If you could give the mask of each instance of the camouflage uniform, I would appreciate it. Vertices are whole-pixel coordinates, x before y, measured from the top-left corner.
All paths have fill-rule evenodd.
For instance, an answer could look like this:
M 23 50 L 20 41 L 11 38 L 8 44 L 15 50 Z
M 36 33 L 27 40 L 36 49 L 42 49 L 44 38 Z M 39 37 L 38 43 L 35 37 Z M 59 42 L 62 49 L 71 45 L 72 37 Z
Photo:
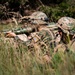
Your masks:
M 62 35 L 61 40 L 63 43 L 64 45 L 65 43 L 65 47 L 73 51 L 74 51 L 75 47 L 75 41 L 74 43 L 75 37 L 75 19 L 68 17 L 63 17 L 59 19 L 57 25 L 59 29 L 60 32 L 61 30 L 63 34 Z
M 67 46 L 70 42 L 69 38 L 71 37 L 68 35 L 72 35 L 73 36 L 74 35 L 75 19 L 67 17 L 61 17 L 63 18 L 59 19 L 57 24 L 54 24 L 53 28 L 54 27 L 58 27 L 59 30 L 60 28 L 62 32 L 66 34 L 64 37 L 61 37 L 58 32 L 60 30 L 56 31 L 55 28 L 53 31 L 53 29 L 48 27 L 48 25 L 43 28 L 37 32 L 31 33 L 30 37 L 32 38 L 30 39 L 29 40 L 25 34 L 18 35 L 14 38 L 17 40 L 21 39 L 20 40 L 21 42 L 28 46 L 29 49 L 37 51 L 36 52 L 36 54 L 40 54 L 39 51 L 40 50 L 41 50 L 45 53 L 44 54 L 48 53 L 48 51 L 50 51 L 54 52 L 55 50 L 55 52 L 60 49 L 60 50 L 63 49 L 63 50 L 67 49 L 67 48 L 66 44 Z M 48 22 L 44 21 L 48 19 L 46 15 L 44 13 L 40 12 L 35 12 L 29 17 L 33 19 L 31 21 L 33 25 L 34 24 L 38 25 L 39 23 L 39 25 L 44 24 L 48 24 Z M 65 40 L 66 42 L 66 40 L 69 41 L 65 44 L 64 42 L 61 42 Z M 71 48 L 74 44 L 74 42 L 72 46 L 70 44 Z M 67 34 L 67 38 L 65 37 Z M 32 32 L 32 29 L 31 30 Z M 23 33 L 23 30 L 22 31 Z M 20 32 L 21 34 L 21 31 Z M 62 39 L 63 38 L 65 39 Z
M 36 32 L 32 32 L 33 30 L 33 29 L 29 27 L 27 28 L 23 28 L 18 30 L 12 31 L 15 32 L 17 34 L 19 34 L 14 38 L 16 43 L 18 41 L 19 44 L 22 44 L 28 47 L 28 50 L 32 50 L 30 51 L 34 50 L 37 52 L 35 53 L 39 55 L 39 53 L 40 55 L 39 50 L 41 51 L 41 49 L 44 53 L 45 54 L 49 51 L 47 50 L 52 50 L 53 51 L 55 43 L 54 40 L 54 37 L 55 35 L 53 31 L 49 30 L 50 29 L 46 27 L 41 30 L 40 30 Z M 31 20 L 32 25 L 33 27 L 33 23 L 35 25 L 39 25 L 43 24 L 43 27 L 48 24 L 47 20 L 48 22 L 48 18 L 45 13 L 38 11 L 36 12 L 35 12 L 30 16 L 29 16 Z M 28 33 L 26 32 L 31 33 L 30 37 L 32 38 L 30 39 L 28 39 L 26 34 L 23 33 Z M 23 17 L 22 19 L 26 18 L 27 17 Z M 53 41 L 51 41 L 52 39 Z
M 33 13 L 29 16 L 25 16 L 20 19 L 22 20 L 26 19 L 32 24 L 38 24 L 36 25 L 41 24 L 39 25 L 43 24 L 41 25 L 45 24 L 43 25 L 47 24 L 49 23 L 47 23 L 49 19 L 48 18 L 46 14 L 40 11 L 37 11 Z
M 56 37 L 56 34 L 57 34 L 56 31 L 54 30 L 55 28 L 54 27 L 56 27 L 56 24 L 55 23 L 54 24 L 52 24 L 51 23 L 50 24 L 47 22 L 48 21 L 48 18 L 45 13 L 39 11 L 35 12 L 31 16 L 28 17 L 32 19 L 31 22 L 32 22 L 32 24 L 35 24 L 38 25 L 38 24 L 41 25 L 41 24 L 45 24 L 42 27 L 40 26 L 41 28 L 40 28 L 41 30 L 38 31 L 38 32 L 31 33 L 30 37 L 32 38 L 29 40 L 27 39 L 27 36 L 25 37 L 23 35 L 25 34 L 21 35 L 20 37 L 17 35 L 15 38 L 15 39 L 20 39 L 21 41 L 24 41 L 25 44 L 26 44 L 28 47 L 32 47 L 33 46 L 33 48 L 30 48 L 31 49 L 35 48 L 36 49 L 35 47 L 38 46 L 39 49 L 41 50 L 45 50 L 45 51 L 42 51 L 46 53 L 46 50 L 48 51 L 48 50 L 54 51 L 54 48 L 59 43 L 60 40 L 60 37 L 59 38 Z M 22 30 L 19 30 L 20 33 L 22 32 L 24 33 L 25 32 L 25 29 Z M 22 19 L 26 18 L 26 17 L 24 17 Z M 51 26 L 53 26 L 51 27 Z M 23 31 L 24 30 L 24 32 Z M 23 36 L 21 37 L 21 36 Z M 35 45 L 37 45 L 35 46 Z M 46 26 L 45 25 L 46 25 Z M 32 30 L 31 30 L 32 31 Z M 16 32 L 15 32 L 16 33 Z
M 38 32 L 32 32 L 30 35 L 31 39 L 27 39 L 26 41 L 23 40 L 27 38 L 26 37 L 22 40 L 21 38 L 20 41 L 18 36 L 15 37 L 16 40 L 22 43 L 27 46 L 30 51 L 36 50 L 35 51 L 38 56 L 40 54 L 40 50 L 44 55 L 47 54 L 52 55 L 52 54 L 54 51 L 54 49 L 59 43 L 58 39 L 60 38 L 57 39 L 56 37 L 57 33 L 57 29 L 56 31 L 55 28 L 52 28 L 56 26 L 55 23 L 51 28 L 51 25 L 41 28 L 40 29 Z
M 42 12 L 38 11 L 36 12 L 35 12 L 30 16 L 33 16 L 34 21 L 33 19 L 32 23 L 39 24 L 47 24 L 46 20 L 47 22 L 48 20 L 48 18 L 46 14 Z
M 33 14 L 31 14 L 30 16 L 25 16 L 21 18 L 22 20 L 28 18 L 29 18 L 32 24 L 32 26 L 31 27 L 33 28 L 27 27 L 27 28 L 23 28 L 17 31 L 18 30 L 14 31 L 16 34 L 19 34 L 20 32 L 21 36 L 18 37 L 17 35 L 17 38 L 21 39 L 21 40 L 24 40 L 24 38 L 23 37 L 24 37 L 24 34 L 23 33 L 30 33 L 34 31 L 34 29 L 37 30 L 37 26 L 43 24 L 46 25 L 48 23 L 47 21 L 48 21 L 48 18 L 45 13 L 39 11 L 33 13 Z M 35 25 L 35 27 L 32 27 L 33 25 Z M 27 38 L 27 36 L 25 35 L 25 38 Z M 23 34 L 23 36 L 22 35 Z M 35 24 L 36 24 L 36 25 Z M 21 34 L 22 33 L 22 34 Z M 22 37 L 22 38 L 21 37 Z M 27 41 L 27 40 L 26 41 Z

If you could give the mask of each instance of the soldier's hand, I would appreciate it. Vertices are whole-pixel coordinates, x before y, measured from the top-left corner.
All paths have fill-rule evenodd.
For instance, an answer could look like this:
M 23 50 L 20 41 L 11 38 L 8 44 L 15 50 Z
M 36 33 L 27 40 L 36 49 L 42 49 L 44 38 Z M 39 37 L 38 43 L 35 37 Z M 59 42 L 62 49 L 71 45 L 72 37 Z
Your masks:
M 16 34 L 10 31 L 6 33 L 6 37 L 14 38 L 16 35 Z

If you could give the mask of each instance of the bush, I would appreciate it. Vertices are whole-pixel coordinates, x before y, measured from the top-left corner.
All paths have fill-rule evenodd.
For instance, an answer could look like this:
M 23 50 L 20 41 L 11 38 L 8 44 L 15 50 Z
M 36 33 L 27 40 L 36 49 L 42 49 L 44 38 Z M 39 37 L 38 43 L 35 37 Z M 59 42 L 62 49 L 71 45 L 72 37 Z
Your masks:
M 75 14 L 74 16 L 75 12 L 75 7 L 71 7 L 67 2 L 67 4 L 63 2 L 58 5 L 54 7 L 50 6 L 41 7 L 40 10 L 46 13 L 50 19 L 50 21 L 52 21 L 57 22 L 59 18 L 63 17 L 64 16 L 72 17 L 75 18 Z

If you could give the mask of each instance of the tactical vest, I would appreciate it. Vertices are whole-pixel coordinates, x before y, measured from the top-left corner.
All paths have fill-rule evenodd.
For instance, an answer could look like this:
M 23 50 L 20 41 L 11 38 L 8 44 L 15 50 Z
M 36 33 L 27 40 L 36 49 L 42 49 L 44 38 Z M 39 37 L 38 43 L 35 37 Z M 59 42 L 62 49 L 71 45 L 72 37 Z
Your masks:
M 31 33 L 31 37 L 32 37 L 30 45 L 35 49 L 33 50 L 39 51 L 40 50 L 44 52 L 45 53 L 49 50 L 52 52 L 54 52 L 54 47 L 56 46 L 55 41 L 55 33 L 48 28 L 45 28 L 43 29 L 38 32 Z M 38 52 L 37 51 L 37 53 L 38 53 Z

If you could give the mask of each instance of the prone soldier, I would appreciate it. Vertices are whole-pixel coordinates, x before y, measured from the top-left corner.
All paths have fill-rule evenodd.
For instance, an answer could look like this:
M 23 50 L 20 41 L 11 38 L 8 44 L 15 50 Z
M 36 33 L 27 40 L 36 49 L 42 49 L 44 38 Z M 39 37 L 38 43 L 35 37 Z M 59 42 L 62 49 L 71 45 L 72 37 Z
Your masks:
M 55 35 L 53 31 L 54 27 L 56 30 L 55 25 L 56 24 L 52 25 L 48 25 L 48 21 L 47 23 L 48 19 L 47 17 L 44 13 L 40 12 L 34 12 L 33 14 L 34 16 L 32 17 L 34 17 L 32 22 L 31 20 L 32 24 L 38 25 L 37 26 L 37 32 L 33 32 L 31 31 L 35 29 L 34 28 L 34 26 L 32 29 L 28 28 L 23 28 L 23 30 L 19 30 L 19 32 L 18 31 L 15 31 L 15 32 L 15 33 L 14 32 L 13 30 L 13 32 L 7 32 L 6 35 L 7 33 L 6 37 L 12 37 L 17 40 L 19 40 L 20 38 L 21 42 L 23 42 L 21 41 L 25 42 L 28 47 L 32 47 L 33 45 L 33 47 L 36 51 L 37 57 L 40 53 L 39 51 L 40 49 L 44 50 L 42 49 L 46 50 L 42 52 L 44 52 L 45 55 L 47 52 L 46 58 L 49 58 L 47 57 L 48 53 L 48 50 L 52 49 L 50 47 L 54 48 L 54 39 Z M 15 34 L 16 33 L 18 32 L 18 33 L 22 33 L 20 32 L 24 33 L 25 31 L 25 33 L 27 32 L 26 31 L 30 33 L 31 32 L 32 32 L 30 35 L 31 36 L 28 36 L 25 34 L 17 35 Z M 31 30 L 26 30 L 29 29 Z
M 56 23 L 53 27 L 50 26 L 52 25 L 50 25 L 43 27 L 40 26 L 38 29 L 39 29 L 39 33 L 41 33 L 41 31 L 43 31 L 44 29 L 44 31 L 48 30 L 49 31 L 48 34 L 50 34 L 51 37 L 52 35 L 51 39 L 52 37 L 51 41 L 52 39 L 56 42 L 54 43 L 57 43 L 61 46 L 63 46 L 64 44 L 66 52 L 68 49 L 69 48 L 70 48 L 74 51 L 75 48 L 73 47 L 74 45 L 75 37 L 74 33 L 75 35 L 74 27 L 75 29 L 75 19 L 68 17 L 63 17 L 59 19 L 57 23 L 57 25 Z M 57 32 L 53 32 L 55 31 L 55 28 L 54 29 L 53 31 L 51 28 L 55 27 L 56 27 L 57 30 L 58 28 Z M 56 46 L 55 50 L 56 52 L 59 46 Z M 10 32 L 9 31 L 7 36 L 9 36 Z M 62 42 L 61 45 L 58 43 Z M 46 34 L 45 37 L 47 36 Z M 36 31 L 35 33 L 37 33 Z M 51 31 L 51 35 L 50 33 Z M 12 36 L 11 34 L 10 36 Z M 49 29 L 49 27 L 50 27 L 50 28 Z M 14 35 L 15 37 L 15 34 Z M 55 34 L 55 35 L 54 36 L 54 34 Z M 43 35 L 42 34 L 42 36 L 43 36 Z M 33 37 L 33 36 L 32 35 L 32 37 Z M 41 36 L 41 38 L 42 38 L 42 37 Z
M 63 17 L 59 19 L 56 25 L 58 26 L 58 31 L 61 37 L 62 44 L 65 46 L 65 51 L 67 51 L 72 50 L 74 53 L 75 45 L 75 19 L 73 18 L 67 17 Z
M 30 20 L 32 26 L 30 26 L 32 27 L 28 26 L 24 28 L 16 29 L 11 31 L 17 34 L 20 34 L 26 33 L 24 34 L 28 33 L 28 34 L 36 30 L 37 31 L 39 30 L 37 28 L 42 25 L 44 26 L 48 24 L 47 20 L 48 22 L 48 18 L 45 13 L 38 11 L 36 12 L 35 12 L 29 16 L 25 16 L 21 18 L 21 20 L 28 19 L 26 20 Z M 5 34 L 8 34 L 7 36 L 9 36 L 9 34 L 8 33 L 10 32 L 5 32 Z M 23 35 L 19 36 L 21 37 Z M 24 39 L 24 38 L 23 37 L 23 39 Z
M 36 54 L 40 55 L 38 54 L 40 54 L 39 51 L 44 45 L 45 50 L 49 50 L 49 49 L 54 51 L 55 52 L 60 49 L 62 48 L 60 47 L 64 48 L 62 47 L 64 44 L 65 48 L 64 51 L 67 51 L 69 47 L 73 49 L 74 52 L 75 47 L 74 49 L 74 44 L 75 34 L 74 36 L 75 32 L 74 34 L 75 23 L 75 19 L 68 17 L 63 17 L 61 18 L 60 18 L 56 24 L 52 25 L 48 25 L 48 22 L 46 22 L 44 23 L 48 26 L 41 26 L 43 25 L 40 26 L 38 28 L 38 32 L 34 32 L 30 34 L 32 35 L 28 36 L 24 34 L 21 35 L 23 36 L 19 35 L 14 34 L 16 33 L 11 32 L 7 32 L 7 35 L 5 36 L 10 37 L 14 37 L 15 39 L 19 39 L 25 42 L 26 42 L 27 47 L 28 46 L 30 45 L 34 46 L 35 50 L 37 49 Z M 34 17 L 34 22 L 32 21 L 34 23 L 38 25 L 37 22 L 39 17 L 42 16 L 40 17 L 45 17 L 43 16 L 40 15 L 37 19 L 35 18 Z M 41 18 L 38 20 L 41 21 L 43 21 L 42 18 Z M 48 53 L 48 51 L 45 51 L 45 53 Z M 39 26 L 40 24 L 40 23 L 39 21 Z M 46 18 L 43 18 L 44 19 Z M 52 26 L 54 27 L 51 27 Z M 48 54 L 47 55 L 48 57 Z

